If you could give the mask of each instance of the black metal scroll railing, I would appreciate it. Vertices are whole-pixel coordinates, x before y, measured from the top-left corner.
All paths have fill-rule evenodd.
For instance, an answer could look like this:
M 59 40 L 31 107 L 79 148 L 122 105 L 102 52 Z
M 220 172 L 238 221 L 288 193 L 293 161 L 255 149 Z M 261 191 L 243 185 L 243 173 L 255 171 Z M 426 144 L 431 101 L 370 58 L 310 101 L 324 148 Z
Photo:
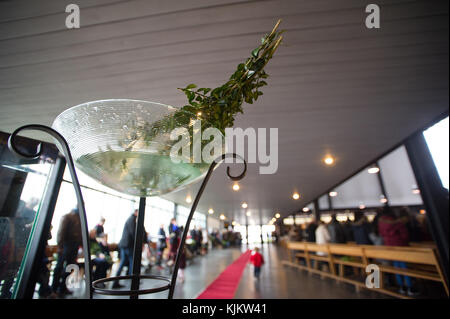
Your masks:
M 33 130 L 42 131 L 50 135 L 60 143 L 61 149 L 68 165 L 76 195 L 80 218 L 84 260 L 86 290 L 85 288 L 85 298 L 92 299 L 92 282 L 90 250 L 87 220 L 84 202 L 80 186 L 69 147 L 67 142 L 63 136 L 55 130 L 47 126 L 41 125 L 33 124 L 20 127 L 13 132 L 9 138 L 8 143 L 9 149 L 18 156 L 27 159 L 32 159 L 40 157 L 41 153 L 41 144 L 39 144 L 36 151 L 32 154 L 23 152 L 16 144 L 16 137 L 19 132 Z
M 77 199 L 81 225 L 85 268 L 85 278 L 86 286 L 85 297 L 91 300 L 93 292 L 108 295 L 127 295 L 136 298 L 140 295 L 154 293 L 169 290 L 168 299 L 172 299 L 174 294 L 181 256 L 185 247 L 185 243 L 190 224 L 199 202 L 214 169 L 219 163 L 227 158 L 240 159 L 244 165 L 242 173 L 236 176 L 231 175 L 229 165 L 227 168 L 227 175 L 231 180 L 236 181 L 241 180 L 245 176 L 247 169 L 247 162 L 240 156 L 233 153 L 223 154 L 211 163 L 209 168 L 196 196 L 186 223 L 177 252 L 171 279 L 163 276 L 147 275 L 141 275 L 140 270 L 141 262 L 140 257 L 142 250 L 143 224 L 145 213 L 145 198 L 141 198 L 136 228 L 132 275 L 111 277 L 97 280 L 92 282 L 89 236 L 86 213 L 80 185 L 78 179 L 69 147 L 67 142 L 62 135 L 53 129 L 47 126 L 33 124 L 24 126 L 17 129 L 12 133 L 8 141 L 8 146 L 12 152 L 21 157 L 30 159 L 39 157 L 41 154 L 41 145 L 39 145 L 35 153 L 31 154 L 21 151 L 16 144 L 15 138 L 19 132 L 29 130 L 36 130 L 46 132 L 57 140 L 60 144 L 68 165 Z M 131 290 L 125 290 L 109 289 L 100 287 L 99 284 L 107 282 L 116 281 L 123 279 L 131 279 Z M 164 284 L 158 287 L 147 289 L 139 289 L 139 283 L 141 279 L 150 279 L 162 281 Z

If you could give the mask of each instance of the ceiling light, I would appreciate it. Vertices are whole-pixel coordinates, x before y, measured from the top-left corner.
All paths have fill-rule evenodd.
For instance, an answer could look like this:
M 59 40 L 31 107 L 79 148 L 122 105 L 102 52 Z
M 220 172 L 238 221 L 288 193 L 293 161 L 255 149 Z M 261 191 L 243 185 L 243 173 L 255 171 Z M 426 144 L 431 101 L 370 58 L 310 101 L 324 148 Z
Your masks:
M 325 160 L 323 160 L 326 165 L 332 165 L 334 162 L 334 158 L 332 156 L 328 155 L 323 159 Z
M 416 195 L 420 194 L 420 189 L 416 186 L 418 185 L 413 185 L 412 188 L 412 193 Z
M 191 203 L 192 201 L 192 199 L 190 195 L 187 195 L 186 200 L 187 203 Z
M 331 191 L 330 193 L 329 191 L 329 196 L 331 197 L 335 197 L 339 194 L 335 191 Z
M 233 188 L 234 191 L 238 191 L 240 188 L 239 184 L 238 183 L 234 183 L 232 188 Z
M 213 214 L 214 212 L 214 211 L 211 207 L 208 211 L 209 214 Z
M 232 221 L 232 226 L 236 226 L 237 222 L 236 224 L 236 221 Z
M 221 214 L 219 218 L 222 220 L 225 220 L 226 218 L 224 214 Z
M 275 216 L 276 218 L 280 218 L 281 216 L 278 212 Z
M 296 191 L 292 196 L 294 200 L 297 200 L 301 197 L 300 196 Z
M 426 214 L 426 211 L 423 209 L 422 208 L 419 212 L 421 213 L 419 214 Z
M 381 195 L 380 198 L 380 202 L 383 203 L 387 203 L 388 202 L 387 198 L 383 195 Z
M 379 172 L 380 170 L 380 168 L 378 166 L 374 165 L 369 168 L 368 169 L 368 173 L 371 174 L 375 174 Z
M 360 204 L 359 207 L 359 209 L 363 210 L 364 209 L 367 207 L 363 204 Z
M 197 116 L 200 117 L 202 114 L 202 112 L 197 112 Z
M 249 211 L 247 211 L 246 214 L 246 216 L 249 216 L 247 217 L 251 216 L 251 212 Z
M 306 212 L 305 213 L 309 211 L 310 209 L 308 207 L 304 207 L 302 210 L 304 211 L 302 212 Z
M 244 208 L 244 209 L 248 207 L 248 205 L 245 201 L 243 204 L 242 202 L 242 208 Z

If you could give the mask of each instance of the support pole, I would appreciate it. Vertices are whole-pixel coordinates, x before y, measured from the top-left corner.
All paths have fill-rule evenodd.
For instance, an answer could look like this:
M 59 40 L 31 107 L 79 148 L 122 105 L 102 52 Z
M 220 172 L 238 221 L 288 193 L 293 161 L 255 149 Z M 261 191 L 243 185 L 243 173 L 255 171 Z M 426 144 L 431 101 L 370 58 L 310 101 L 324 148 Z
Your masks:
M 443 186 L 437 170 L 425 139 L 422 133 L 417 133 L 408 139 L 405 144 L 412 168 L 414 172 L 427 213 L 427 219 L 429 223 L 433 238 L 436 244 L 445 279 L 448 284 L 449 258 L 449 192 Z
M 314 215 L 316 222 L 319 222 L 320 220 L 320 211 L 318 199 L 315 199 L 313 203 L 314 205 Z
M 140 198 L 138 214 L 136 224 L 136 228 L 134 246 L 132 268 L 132 272 L 133 276 L 131 284 L 131 290 L 139 290 L 139 281 L 140 281 L 139 277 L 141 269 L 142 248 L 144 236 L 144 226 L 145 212 L 146 200 L 145 196 Z M 135 294 L 130 295 L 130 299 L 138 299 L 138 295 Z

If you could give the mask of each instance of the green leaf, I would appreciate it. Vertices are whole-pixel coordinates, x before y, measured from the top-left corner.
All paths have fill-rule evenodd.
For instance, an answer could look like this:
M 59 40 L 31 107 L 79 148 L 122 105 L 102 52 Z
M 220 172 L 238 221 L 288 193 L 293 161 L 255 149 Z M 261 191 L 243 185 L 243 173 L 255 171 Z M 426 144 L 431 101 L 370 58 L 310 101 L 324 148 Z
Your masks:
M 187 85 L 185 89 L 189 90 L 190 89 L 196 88 L 198 86 L 194 84 L 189 84 L 188 87 Z

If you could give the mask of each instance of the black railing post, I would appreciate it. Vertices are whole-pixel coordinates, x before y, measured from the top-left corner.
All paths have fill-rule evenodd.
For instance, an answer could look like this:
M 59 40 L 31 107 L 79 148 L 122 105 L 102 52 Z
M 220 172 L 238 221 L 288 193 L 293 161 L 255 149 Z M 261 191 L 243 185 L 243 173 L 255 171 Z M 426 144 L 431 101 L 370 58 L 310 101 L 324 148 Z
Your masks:
M 142 250 L 144 235 L 144 226 L 145 212 L 146 200 L 145 196 L 140 198 L 138 214 L 136 224 L 135 238 L 134 245 L 133 255 L 132 272 L 133 278 L 132 276 L 131 289 L 133 292 L 139 290 L 140 279 L 139 277 L 141 270 L 141 266 Z M 138 299 L 138 294 L 131 294 L 129 299 Z

